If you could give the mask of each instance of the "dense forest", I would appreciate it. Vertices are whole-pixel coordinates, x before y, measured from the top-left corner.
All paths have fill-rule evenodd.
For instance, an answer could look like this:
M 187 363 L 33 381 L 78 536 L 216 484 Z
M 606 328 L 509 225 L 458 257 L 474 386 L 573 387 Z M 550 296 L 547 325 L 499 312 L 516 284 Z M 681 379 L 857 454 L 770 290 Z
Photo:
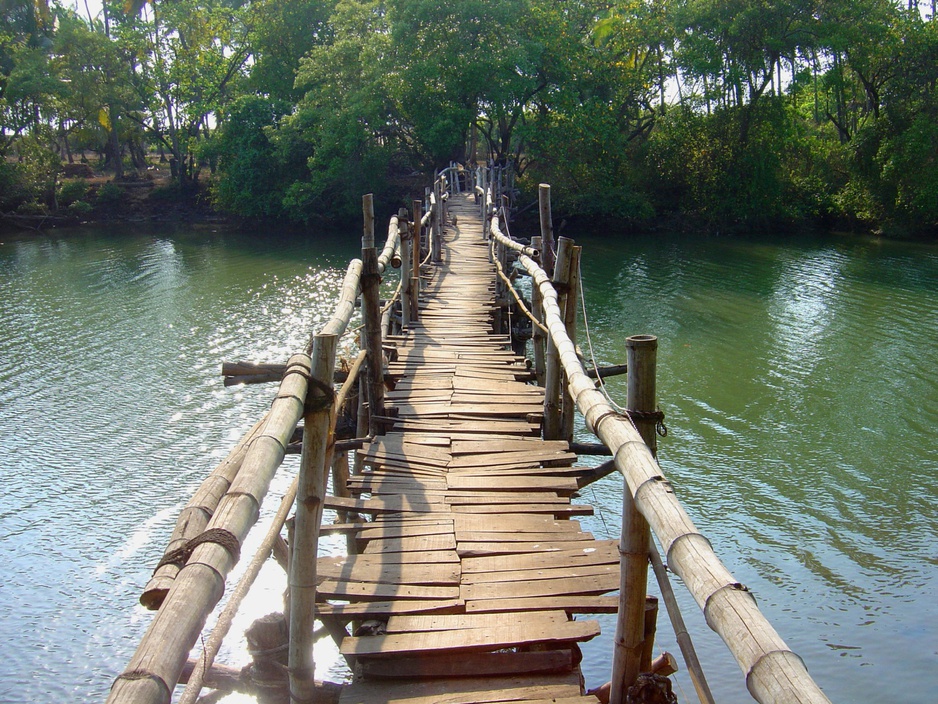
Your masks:
M 613 218 L 632 227 L 682 220 L 720 230 L 801 225 L 863 229 L 897 235 L 934 234 L 938 225 L 938 29 L 934 0 L 421 0 L 107 0 L 104 6 L 43 0 L 0 0 L 0 212 L 90 212 L 100 201 L 120 199 L 119 184 L 159 168 L 171 177 L 172 190 L 208 199 L 217 211 L 242 217 L 303 222 L 357 212 L 364 191 L 393 204 L 409 198 L 420 177 L 447 163 L 490 160 L 514 169 L 523 204 L 543 181 L 552 183 L 555 209 L 570 216 Z M 112 182 L 90 193 L 79 163 L 107 172 Z

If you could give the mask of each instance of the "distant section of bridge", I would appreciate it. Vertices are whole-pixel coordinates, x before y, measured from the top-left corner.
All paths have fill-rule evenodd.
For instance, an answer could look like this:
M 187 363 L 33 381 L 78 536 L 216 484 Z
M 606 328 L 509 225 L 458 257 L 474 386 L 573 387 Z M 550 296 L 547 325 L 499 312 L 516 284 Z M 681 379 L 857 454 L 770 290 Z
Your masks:
M 595 637 L 600 631 L 597 621 L 572 619 L 574 614 L 616 612 L 618 597 L 601 595 L 619 589 L 619 559 L 616 541 L 595 540 L 574 517 L 592 514 L 592 507 L 570 503 L 580 472 L 567 442 L 540 439 L 544 391 L 522 380 L 532 376 L 525 359 L 511 353 L 509 337 L 492 334 L 496 303 L 494 271 L 478 208 L 467 195 L 456 195 L 448 206 L 453 219 L 444 228 L 443 262 L 424 268 L 418 319 L 401 334 L 386 339 L 394 347 L 388 371 L 396 383 L 384 402 L 393 415 L 386 432 L 362 448 L 366 471 L 349 479 L 352 494 L 371 496 L 354 507 L 375 517 L 354 534 L 361 554 L 320 559 L 320 617 L 378 621 L 359 628 L 366 634 L 370 624 L 378 633 L 345 637 L 339 650 L 359 668 L 359 678 L 341 693 L 342 704 L 535 701 L 553 702 L 598 701 L 594 696 L 582 696 L 577 643 Z M 349 603 L 332 607 L 330 599 L 343 599 Z

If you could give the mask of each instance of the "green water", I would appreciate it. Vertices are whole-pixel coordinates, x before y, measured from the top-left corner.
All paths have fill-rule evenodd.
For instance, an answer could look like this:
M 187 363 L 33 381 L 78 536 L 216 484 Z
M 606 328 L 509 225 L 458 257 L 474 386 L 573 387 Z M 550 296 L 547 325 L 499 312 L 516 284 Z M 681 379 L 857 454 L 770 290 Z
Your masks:
M 764 612 L 835 702 L 933 701 L 938 679 L 938 443 L 934 434 L 938 419 L 938 247 L 849 239 L 695 239 L 677 235 L 612 239 L 567 232 L 584 245 L 583 272 L 592 345 L 601 364 L 625 361 L 624 338 L 635 333 L 659 335 L 659 396 L 671 433 L 660 445 L 661 464 L 691 516 L 739 581 L 749 585 Z M 0 458 L 4 487 L 0 501 L 0 647 L 0 702 L 103 700 L 114 676 L 122 670 L 151 617 L 135 601 L 162 551 L 179 509 L 212 466 L 270 403 L 271 387 L 223 388 L 218 371 L 223 360 L 283 361 L 328 314 L 357 235 L 297 237 L 256 233 L 103 231 L 0 237 Z M 719 702 L 748 702 L 740 672 L 679 585 L 683 608 Z M 621 481 L 612 476 L 583 492 L 597 510 L 588 527 L 599 537 L 617 536 Z M 282 581 L 275 567 L 266 571 L 236 630 L 255 616 L 280 608 Z M 584 648 L 587 685 L 607 680 L 613 621 L 603 618 L 603 636 Z M 296 468 L 291 457 L 268 497 L 272 507 Z M 222 652 L 223 661 L 239 666 L 248 656 L 237 639 Z M 681 701 L 694 700 L 687 677 L 677 676 Z M 663 615 L 659 643 L 677 654 Z M 607 382 L 615 399 L 625 397 L 622 378 Z M 342 675 L 338 664 L 320 674 Z M 589 352 L 583 325 L 579 345 Z M 326 647 L 320 661 L 335 657 Z

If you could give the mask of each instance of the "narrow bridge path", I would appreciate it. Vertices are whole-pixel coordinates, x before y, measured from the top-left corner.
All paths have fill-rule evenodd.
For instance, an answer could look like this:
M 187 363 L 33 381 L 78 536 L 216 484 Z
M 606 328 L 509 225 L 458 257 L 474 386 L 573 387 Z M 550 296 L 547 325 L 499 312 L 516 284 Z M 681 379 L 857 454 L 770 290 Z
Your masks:
M 359 554 L 319 559 L 320 618 L 362 625 L 341 643 L 341 651 L 355 666 L 356 680 L 342 692 L 341 704 L 392 702 L 415 704 L 468 704 L 486 702 L 597 702 L 582 693 L 578 643 L 599 635 L 599 624 L 574 615 L 615 612 L 619 579 L 617 542 L 595 540 L 575 518 L 593 513 L 591 507 L 571 504 L 579 469 L 566 442 L 539 439 L 543 390 L 523 381 L 531 375 L 523 359 L 512 354 L 507 336 L 492 335 L 496 280 L 477 207 L 469 196 L 455 194 L 449 203 L 450 220 L 444 231 L 444 263 L 424 266 L 418 322 L 389 341 L 398 352 L 388 371 L 398 380 L 386 403 L 398 413 L 386 432 L 364 447 L 365 471 L 349 480 L 353 500 L 335 500 L 333 506 L 355 508 L 375 517 L 354 534 Z

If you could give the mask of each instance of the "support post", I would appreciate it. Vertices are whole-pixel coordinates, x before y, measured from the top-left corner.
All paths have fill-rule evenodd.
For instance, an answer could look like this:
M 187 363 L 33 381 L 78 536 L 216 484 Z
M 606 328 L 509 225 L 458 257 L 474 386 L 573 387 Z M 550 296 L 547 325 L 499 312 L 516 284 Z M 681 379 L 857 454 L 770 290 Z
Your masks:
M 412 202 L 412 216 L 413 220 L 412 231 L 412 264 L 411 275 L 412 279 L 411 310 L 411 319 L 416 322 L 419 318 L 419 297 L 421 285 L 420 280 L 421 263 L 423 258 L 423 249 L 421 245 L 421 235 L 422 201 L 415 198 Z
M 552 224 L 552 219 L 550 195 L 550 186 L 547 184 L 539 184 L 539 211 L 542 246 L 542 256 L 541 263 L 542 267 L 548 275 L 552 275 L 555 262 L 554 259 L 554 236 Z
M 443 194 L 438 192 L 439 188 L 434 188 L 433 197 L 433 202 L 430 206 L 430 226 L 428 230 L 430 233 L 430 251 L 432 254 L 430 259 L 434 264 L 438 264 L 443 261 L 443 219 L 437 216 L 440 214 L 437 204 L 441 202 Z M 431 201 L 427 199 L 428 204 Z
M 545 362 L 546 344 L 545 334 L 537 325 L 532 325 L 532 341 L 534 360 L 534 366 L 536 382 L 541 388 L 545 386 Z M 532 284 L 532 295 L 531 299 L 533 316 L 539 323 L 544 324 L 543 300 L 540 289 L 537 285 Z M 531 246 L 540 252 L 542 247 L 542 237 L 536 236 L 532 237 Z
M 361 281 L 363 326 L 362 337 L 367 356 L 367 377 L 368 399 L 371 418 L 384 414 L 384 378 L 380 303 L 379 292 L 381 278 L 378 268 L 377 252 L 374 243 L 374 215 L 372 194 L 363 197 L 363 211 L 365 228 L 362 240 L 362 260 L 363 264 Z M 369 426 L 370 434 L 376 435 L 376 425 L 372 419 Z
M 413 246 L 411 229 L 406 222 L 406 209 L 401 208 L 398 215 L 399 221 L 401 248 L 401 266 L 402 296 L 401 300 L 402 318 L 402 324 L 406 329 L 411 323 L 411 317 L 413 292 L 412 287 L 412 268 L 413 264 L 412 247 Z
M 573 246 L 571 252 L 567 278 L 569 287 L 564 303 L 564 320 L 567 337 L 576 345 L 576 325 L 579 302 L 580 262 L 582 246 Z M 566 374 L 562 374 L 562 394 L 561 437 L 569 442 L 573 441 L 573 431 L 576 408 L 575 400 L 570 394 L 567 382 Z
M 561 398 L 563 372 L 558 349 L 550 337 L 547 346 L 545 380 L 545 401 L 543 435 L 545 440 L 558 440 L 563 438 L 561 420 L 562 411 Z M 569 266 L 574 244 L 573 240 L 561 237 L 558 242 L 557 259 L 552 280 L 554 286 L 557 290 L 559 308 L 564 310 L 566 296 L 569 289 Z
M 289 674 L 291 699 L 300 702 L 311 701 L 315 693 L 313 647 L 313 635 L 316 616 L 315 603 L 318 542 L 325 494 L 327 473 L 331 460 L 335 419 L 334 395 L 332 388 L 336 349 L 338 339 L 336 335 L 315 335 L 313 345 L 311 376 L 314 381 L 309 385 L 304 412 L 304 435 L 297 491 L 293 556 L 290 566 L 290 619 Z
M 618 616 L 614 642 L 610 704 L 625 704 L 627 690 L 635 682 L 640 671 L 644 642 L 644 613 L 647 589 L 648 555 L 650 530 L 646 520 L 637 509 L 629 489 L 625 486 L 623 492 L 623 508 L 622 527 L 619 546 L 620 560 L 620 590 Z M 631 336 L 626 340 L 628 369 L 627 394 L 627 407 L 629 411 L 652 412 L 656 409 L 656 365 L 657 337 L 648 335 Z M 636 428 L 654 455 L 656 451 L 655 420 L 633 420 Z

